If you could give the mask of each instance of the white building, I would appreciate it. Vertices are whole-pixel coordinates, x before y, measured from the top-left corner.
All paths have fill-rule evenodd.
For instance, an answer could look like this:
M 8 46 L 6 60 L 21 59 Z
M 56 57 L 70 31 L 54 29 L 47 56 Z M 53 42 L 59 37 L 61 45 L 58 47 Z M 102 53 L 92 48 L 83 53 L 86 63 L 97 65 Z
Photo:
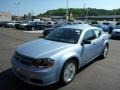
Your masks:
M 0 12 L 0 22 L 5 21 L 12 21 L 12 14 L 8 12 Z

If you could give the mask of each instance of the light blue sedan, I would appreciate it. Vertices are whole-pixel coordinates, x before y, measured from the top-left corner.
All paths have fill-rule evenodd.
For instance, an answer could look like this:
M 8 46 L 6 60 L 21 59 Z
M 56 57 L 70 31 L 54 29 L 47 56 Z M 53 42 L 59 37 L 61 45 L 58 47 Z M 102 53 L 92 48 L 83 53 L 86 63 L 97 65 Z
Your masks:
M 26 43 L 22 45 L 18 46 L 13 57 L 12 58 L 12 68 L 14 73 L 17 77 L 25 82 L 33 85 L 44 86 L 52 84 L 59 81 L 63 83 L 63 84 L 67 84 L 71 82 L 74 78 L 75 75 L 78 70 L 78 69 L 92 60 L 99 56 L 103 58 L 106 58 L 108 52 L 109 44 L 109 35 L 104 33 L 101 29 L 89 25 L 83 24 L 79 24 L 81 25 L 76 25 L 64 26 L 56 29 L 42 39 L 40 39 Z

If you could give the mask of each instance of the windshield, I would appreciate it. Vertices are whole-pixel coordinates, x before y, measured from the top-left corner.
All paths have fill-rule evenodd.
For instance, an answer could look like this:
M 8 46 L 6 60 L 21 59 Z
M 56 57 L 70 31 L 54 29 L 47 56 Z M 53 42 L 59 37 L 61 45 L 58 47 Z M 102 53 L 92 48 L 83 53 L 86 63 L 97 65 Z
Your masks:
M 35 24 L 35 22 L 31 22 L 28 24 L 33 25 Z
M 92 26 L 100 28 L 102 27 L 98 24 L 92 24 Z
M 120 26 L 116 26 L 115 29 L 120 29 Z
M 64 28 L 59 28 L 57 29 L 56 29 L 45 37 L 45 39 L 55 41 L 61 42 L 68 43 L 76 44 L 78 41 L 81 34 L 81 30 L 74 29 Z
M 109 25 L 111 23 L 102 23 L 105 25 Z

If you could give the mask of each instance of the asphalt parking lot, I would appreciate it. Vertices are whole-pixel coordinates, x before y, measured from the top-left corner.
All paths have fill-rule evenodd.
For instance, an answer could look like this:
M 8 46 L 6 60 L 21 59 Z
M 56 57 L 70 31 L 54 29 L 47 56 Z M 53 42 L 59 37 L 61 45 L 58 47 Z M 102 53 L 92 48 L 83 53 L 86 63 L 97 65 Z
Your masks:
M 38 39 L 41 34 L 39 33 L 31 33 L 15 30 L 3 28 L 0 28 L 0 90 L 57 90 L 55 89 L 62 90 L 120 90 L 120 40 L 110 40 L 110 46 L 109 53 L 107 58 L 103 60 L 100 60 L 99 58 L 82 68 L 76 76 L 74 80 L 69 84 L 64 86 L 60 84 L 57 83 L 47 87 L 44 87 L 32 86 L 22 82 L 15 77 L 11 70 L 11 65 L 10 60 L 13 54 L 15 49 L 17 46 L 18 45 L 31 40 Z

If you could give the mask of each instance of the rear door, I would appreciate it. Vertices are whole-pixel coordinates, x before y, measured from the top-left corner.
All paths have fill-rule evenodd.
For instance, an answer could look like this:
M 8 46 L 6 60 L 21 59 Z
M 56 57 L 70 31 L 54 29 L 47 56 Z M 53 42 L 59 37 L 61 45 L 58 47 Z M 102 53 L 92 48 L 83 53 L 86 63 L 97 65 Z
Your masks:
M 96 55 L 99 55 L 103 49 L 104 42 L 102 38 L 102 31 L 98 29 L 94 29 L 93 32 L 96 36 L 96 47 L 97 51 L 96 49 Z

